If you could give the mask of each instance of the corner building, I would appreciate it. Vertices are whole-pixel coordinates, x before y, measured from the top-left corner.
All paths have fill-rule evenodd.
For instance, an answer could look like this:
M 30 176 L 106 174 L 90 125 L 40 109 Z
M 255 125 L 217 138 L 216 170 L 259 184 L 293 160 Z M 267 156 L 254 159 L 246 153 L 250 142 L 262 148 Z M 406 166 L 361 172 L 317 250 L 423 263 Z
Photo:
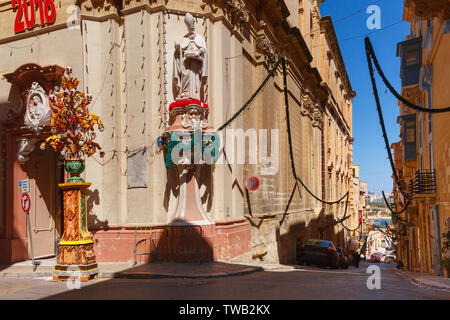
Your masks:
M 309 238 L 332 239 L 337 246 L 344 246 L 348 236 L 336 221 L 344 215 L 345 204 L 327 206 L 312 198 L 293 178 L 290 162 L 281 67 L 269 80 L 250 108 L 229 125 L 227 129 L 279 130 L 279 167 L 274 175 L 261 175 L 262 163 L 217 165 L 198 179 L 201 205 L 211 223 L 207 226 L 170 227 L 179 192 L 173 170 L 165 166 L 166 152 L 155 143 L 169 125 L 169 106 L 174 100 L 172 88 L 174 45 L 186 32 L 184 17 L 189 11 L 195 18 L 195 31 L 205 39 L 208 53 L 208 76 L 202 92 L 204 102 L 210 106 L 208 125 L 216 129 L 232 116 L 256 90 L 281 55 L 287 58 L 289 99 L 294 155 L 297 173 L 313 193 L 328 201 L 340 198 L 352 185 L 352 98 L 356 95 L 350 84 L 331 18 L 321 17 L 319 6 L 323 1 L 234 0 L 230 1 L 210 0 L 74 1 L 56 1 L 54 22 L 42 24 L 36 15 L 35 24 L 15 33 L 15 22 L 18 12 L 10 3 L 3 3 L 0 15 L 0 68 L 4 77 L 0 82 L 0 141 L 1 145 L 0 214 L 0 263 L 9 263 L 30 258 L 26 217 L 20 207 L 19 181 L 28 178 L 30 182 L 32 235 L 36 257 L 54 256 L 63 228 L 61 192 L 57 185 L 66 179 L 62 159 L 37 147 L 50 133 L 49 123 L 44 121 L 39 128 L 26 121 L 31 94 L 38 95 L 42 104 L 55 89 L 66 66 L 70 66 L 80 81 L 79 89 L 94 96 L 89 111 L 100 116 L 106 128 L 96 139 L 106 153 L 103 158 L 97 154 L 87 159 L 83 180 L 93 183 L 87 194 L 88 227 L 95 243 L 94 250 L 98 262 L 134 260 L 136 230 L 138 239 L 151 238 L 150 248 L 137 247 L 138 252 L 151 251 L 150 256 L 139 256 L 139 261 L 156 260 L 195 261 L 199 260 L 295 262 L 296 244 Z M 261 184 L 256 191 L 246 191 L 245 182 L 249 176 L 258 176 Z

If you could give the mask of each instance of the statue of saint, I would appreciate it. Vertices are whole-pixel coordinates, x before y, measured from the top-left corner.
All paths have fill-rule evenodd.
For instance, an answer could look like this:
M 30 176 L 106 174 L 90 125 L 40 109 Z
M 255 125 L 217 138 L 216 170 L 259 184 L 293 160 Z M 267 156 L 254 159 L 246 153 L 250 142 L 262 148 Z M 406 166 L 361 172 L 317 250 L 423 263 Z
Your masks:
M 38 95 L 34 95 L 31 100 L 29 106 L 29 111 L 31 120 L 38 123 L 44 116 L 47 111 L 47 110 L 46 106 L 44 106 L 40 99 Z
M 192 99 L 203 101 L 204 95 L 202 88 L 207 78 L 207 52 L 206 41 L 202 35 L 195 33 L 195 24 L 194 17 L 188 13 L 185 16 L 185 23 L 189 32 L 183 37 L 180 43 L 175 43 L 175 47 L 173 73 L 173 94 L 175 100 Z

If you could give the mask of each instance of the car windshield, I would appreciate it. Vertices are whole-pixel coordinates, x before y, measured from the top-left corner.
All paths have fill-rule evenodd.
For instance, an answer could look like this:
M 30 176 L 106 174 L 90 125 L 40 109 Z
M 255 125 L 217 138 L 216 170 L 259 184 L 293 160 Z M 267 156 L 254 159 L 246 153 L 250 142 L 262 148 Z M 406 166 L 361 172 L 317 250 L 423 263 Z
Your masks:
M 315 239 L 311 239 L 307 240 L 305 244 L 308 245 L 317 245 L 324 246 L 328 246 L 332 243 L 330 241 Z

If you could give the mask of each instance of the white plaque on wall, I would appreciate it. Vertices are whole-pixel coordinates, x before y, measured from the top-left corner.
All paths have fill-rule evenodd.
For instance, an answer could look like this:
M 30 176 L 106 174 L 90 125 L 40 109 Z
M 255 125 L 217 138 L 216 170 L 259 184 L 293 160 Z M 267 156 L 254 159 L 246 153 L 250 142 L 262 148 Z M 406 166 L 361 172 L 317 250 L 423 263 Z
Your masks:
M 128 187 L 129 189 L 134 188 L 147 188 L 147 175 L 148 171 L 147 166 L 147 152 L 142 150 L 137 151 L 128 153 L 127 162 L 127 168 Z

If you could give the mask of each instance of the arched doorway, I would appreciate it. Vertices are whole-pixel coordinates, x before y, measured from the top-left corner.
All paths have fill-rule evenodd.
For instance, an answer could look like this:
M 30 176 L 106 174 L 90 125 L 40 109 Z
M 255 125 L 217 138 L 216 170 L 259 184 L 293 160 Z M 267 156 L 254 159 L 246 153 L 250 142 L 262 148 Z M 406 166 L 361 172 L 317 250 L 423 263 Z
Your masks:
M 9 96 L 17 96 L 18 103 L 7 106 L 10 110 L 6 114 L 0 125 L 0 133 L 5 147 L 2 151 L 2 158 L 6 160 L 4 166 L 6 172 L 3 183 L 4 194 L 3 215 L 3 234 L 0 234 L 0 264 L 10 263 L 31 258 L 30 242 L 32 238 L 35 259 L 54 256 L 56 251 L 56 243 L 61 229 L 61 197 L 57 184 L 64 181 L 63 168 L 53 152 L 46 150 L 40 150 L 39 146 L 42 140 L 51 135 L 49 124 L 53 108 L 47 96 L 58 86 L 63 69 L 58 66 L 41 67 L 34 64 L 27 64 L 20 67 L 14 72 L 3 76 L 12 84 Z M 26 215 L 21 208 L 19 181 L 28 180 L 30 188 L 28 193 L 31 199 L 30 216 L 30 224 L 29 229 Z

